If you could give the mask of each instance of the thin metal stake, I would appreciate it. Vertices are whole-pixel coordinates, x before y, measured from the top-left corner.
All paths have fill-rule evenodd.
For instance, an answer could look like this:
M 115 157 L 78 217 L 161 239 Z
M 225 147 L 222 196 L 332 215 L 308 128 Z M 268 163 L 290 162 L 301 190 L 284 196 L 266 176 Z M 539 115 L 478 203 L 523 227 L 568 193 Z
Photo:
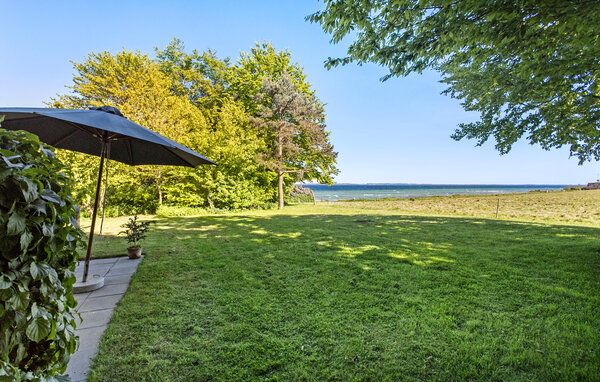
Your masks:
M 496 216 L 495 216 L 497 220 L 498 216 L 500 202 L 500 200 L 499 198 L 497 202 Z

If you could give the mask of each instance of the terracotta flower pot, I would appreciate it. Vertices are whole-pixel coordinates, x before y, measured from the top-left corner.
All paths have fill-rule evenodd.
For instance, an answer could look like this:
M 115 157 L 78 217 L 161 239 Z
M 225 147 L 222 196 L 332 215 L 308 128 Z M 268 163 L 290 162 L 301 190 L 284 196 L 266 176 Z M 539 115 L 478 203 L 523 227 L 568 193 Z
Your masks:
M 128 256 L 131 259 L 137 259 L 141 257 L 142 250 L 141 246 L 132 246 L 127 248 Z

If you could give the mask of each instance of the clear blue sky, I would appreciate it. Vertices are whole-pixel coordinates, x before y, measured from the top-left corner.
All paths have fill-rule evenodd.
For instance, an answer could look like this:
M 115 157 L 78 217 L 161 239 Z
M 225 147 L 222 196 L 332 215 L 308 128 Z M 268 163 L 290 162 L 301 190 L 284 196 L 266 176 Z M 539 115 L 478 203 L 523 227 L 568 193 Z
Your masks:
M 577 160 L 569 157 L 567 148 L 548 152 L 522 141 L 508 155 L 500 156 L 490 143 L 477 148 L 473 141 L 456 142 L 449 137 L 458 123 L 476 119 L 477 115 L 465 113 L 457 101 L 439 94 L 444 88 L 436 72 L 379 82 L 385 70 L 374 65 L 350 66 L 326 71 L 322 62 L 329 56 L 344 55 L 344 45 L 330 45 L 328 36 L 318 26 L 305 22 L 303 18 L 324 6 L 314 0 L 292 1 L 118 1 L 89 2 L 63 1 L 57 2 L 0 0 L 2 15 L 2 30 L 0 37 L 0 106 L 40 106 L 52 96 L 66 91 L 64 86 L 71 83 L 73 71 L 70 61 L 80 62 L 91 52 L 109 51 L 115 53 L 124 48 L 154 55 L 154 47 L 164 47 L 174 36 L 184 41 L 188 50 L 214 49 L 219 56 L 235 59 L 258 41 L 269 41 L 278 49 L 290 49 L 294 60 L 303 66 L 319 98 L 326 103 L 327 121 L 333 143 L 339 154 L 340 175 L 336 178 L 337 182 L 365 183 L 370 182 L 504 184 L 580 184 L 595 180 L 600 172 L 597 162 L 579 166 Z

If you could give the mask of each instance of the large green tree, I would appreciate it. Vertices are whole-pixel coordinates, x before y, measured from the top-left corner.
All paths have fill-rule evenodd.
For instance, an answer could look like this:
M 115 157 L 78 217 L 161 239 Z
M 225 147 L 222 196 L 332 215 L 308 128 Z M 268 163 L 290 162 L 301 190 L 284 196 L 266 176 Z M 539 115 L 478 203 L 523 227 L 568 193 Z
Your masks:
M 173 79 L 172 92 L 175 94 L 185 96 L 194 104 L 202 108 L 209 108 L 218 107 L 227 96 L 227 78 L 232 69 L 228 58 L 220 60 L 213 51 L 201 52 L 194 50 L 189 53 L 185 52 L 185 44 L 180 39 L 174 39 L 162 50 L 156 49 L 157 62 L 162 72 Z
M 54 106 L 63 107 L 84 107 L 106 105 L 116 106 L 129 119 L 176 141 L 184 140 L 189 132 L 195 128 L 204 124 L 204 119 L 201 113 L 183 97 L 171 93 L 171 81 L 148 56 L 137 52 L 123 51 L 115 55 L 106 52 L 90 54 L 83 63 L 74 63 L 76 74 L 70 87 L 73 92 L 58 97 L 54 102 Z M 111 162 L 111 167 L 114 171 L 111 180 L 114 185 L 111 193 L 116 204 L 148 204 L 149 198 L 159 205 L 163 204 L 163 188 L 165 180 L 174 169 L 162 166 L 147 166 L 131 167 Z M 81 186 L 76 188 L 76 194 L 85 195 L 84 203 L 91 198 L 89 191 L 94 178 L 92 169 L 96 168 L 97 159 L 74 153 L 62 153 L 61 156 L 72 158 L 71 176 L 82 181 Z M 155 193 L 155 197 L 147 194 L 149 192 Z
M 328 139 L 329 134 L 325 129 L 324 121 L 325 117 L 323 108 L 319 101 L 313 96 L 308 96 L 297 88 L 290 75 L 285 72 L 276 80 L 265 78 L 257 99 L 259 107 L 259 112 L 254 120 L 268 143 L 269 150 L 263 153 L 260 159 L 265 166 L 276 171 L 278 178 L 278 205 L 281 210 L 284 205 L 284 192 L 283 181 L 286 174 L 293 173 L 297 175 L 296 179 L 316 179 L 321 182 L 331 183 L 331 175 L 337 173 L 335 162 L 337 155 Z
M 600 159 L 600 2 L 580 0 L 460 0 L 325 0 L 325 9 L 306 18 L 310 21 L 320 23 L 325 31 L 332 34 L 332 42 L 338 43 L 348 36 L 352 41 L 346 57 L 327 59 L 326 66 L 330 67 L 342 64 L 374 62 L 390 69 L 385 79 L 433 68 L 441 72 L 444 82 L 449 85 L 446 93 L 461 100 L 465 110 L 480 112 L 481 118 L 478 122 L 461 124 L 452 137 L 458 140 L 465 137 L 477 140 L 479 146 L 493 136 L 500 153 L 507 153 L 521 136 L 545 149 L 568 146 L 572 155 L 578 157 L 580 161 Z
M 296 63 L 292 61 L 291 52 L 287 50 L 278 51 L 269 43 L 257 43 L 247 52 L 242 52 L 239 58 L 231 70 L 227 72 L 226 80 L 229 92 L 242 102 L 250 113 L 255 114 L 259 112 L 259 106 L 256 95 L 262 90 L 264 79 L 278 79 L 282 74 L 287 73 L 298 90 L 309 96 L 313 96 L 315 91 L 311 89 L 311 85 L 307 80 L 302 68 Z
M 262 165 L 276 175 L 279 208 L 283 207 L 283 196 L 292 188 L 295 181 L 302 180 L 331 183 L 333 175 L 337 174 L 336 161 L 337 153 L 335 153 L 329 139 L 329 134 L 325 129 L 325 120 L 324 105 L 317 97 L 300 65 L 292 61 L 291 52 L 286 50 L 278 51 L 269 43 L 257 43 L 249 52 L 241 54 L 239 59 L 228 73 L 226 80 L 228 92 L 241 101 L 250 115 L 265 145 L 257 158 Z M 290 173 L 295 173 L 296 177 L 284 176 Z M 291 105 L 282 100 L 292 101 Z
M 266 149 L 266 144 L 252 126 L 247 108 L 238 97 L 230 91 L 229 80 L 234 77 L 228 59 L 220 60 L 213 51 L 200 53 L 195 50 L 187 54 L 184 44 L 179 40 L 175 39 L 162 50 L 157 50 L 157 61 L 162 71 L 172 78 L 173 82 L 172 92 L 184 96 L 202 112 L 207 122 L 208 129 L 195 131 L 190 137 L 201 146 L 204 154 L 218 163 L 218 166 L 203 166 L 193 172 L 187 172 L 190 176 L 179 184 L 173 184 L 173 193 L 192 184 L 205 195 L 208 206 L 231 208 L 244 208 L 261 206 L 275 198 L 271 185 L 276 177 L 257 162 L 257 156 Z M 178 204 L 190 204 L 191 200 L 182 198 L 193 194 L 187 193 L 176 198 L 174 202 Z
M 277 193 L 280 204 L 285 193 L 295 180 L 316 180 L 328 183 L 332 181 L 331 176 L 336 173 L 335 162 L 336 156 L 329 141 L 329 135 L 324 129 L 325 117 L 322 104 L 317 98 L 301 67 L 293 62 L 289 50 L 277 51 L 270 43 L 258 43 L 247 52 L 242 53 L 235 63 L 231 65 L 229 59 L 219 60 L 213 51 L 202 53 L 195 51 L 186 54 L 182 41 L 175 39 L 163 50 L 157 52 L 158 62 L 164 72 L 169 74 L 174 80 L 173 92 L 186 96 L 203 111 L 210 123 L 218 123 L 223 110 L 236 110 L 235 115 L 239 116 L 237 124 L 230 124 L 229 127 L 244 125 L 243 111 L 254 122 L 252 126 L 245 125 L 238 132 L 223 130 L 219 133 L 230 134 L 230 142 L 236 142 L 227 152 L 235 152 L 236 148 L 243 151 L 247 159 L 252 158 L 252 162 L 238 169 L 238 174 L 245 171 L 252 176 L 234 179 L 230 178 L 231 184 L 243 185 L 243 189 L 249 190 L 256 187 L 264 191 L 277 184 Z M 273 98 L 265 92 L 265 84 L 276 84 L 282 77 L 286 77 L 288 95 L 298 98 L 293 107 L 278 113 L 280 120 L 290 122 L 289 129 L 283 129 L 279 137 L 284 140 L 280 143 L 271 125 L 275 116 L 266 114 L 273 111 Z M 275 196 L 274 192 L 262 192 L 260 197 Z M 294 131 L 295 137 L 292 141 L 286 135 L 288 131 Z M 235 141 L 240 137 L 246 137 L 245 145 Z M 298 120 L 289 117 L 290 110 L 298 115 Z M 300 101 L 306 102 L 305 110 L 300 111 Z M 297 177 L 284 177 L 291 172 L 296 173 Z M 206 171 L 219 172 L 220 166 Z M 219 162 L 219 155 L 211 157 Z M 283 152 L 278 156 L 278 146 Z M 308 126 L 309 119 L 312 124 Z
M 294 89 L 322 109 L 299 66 L 291 62 L 290 52 L 278 52 L 268 44 L 259 44 L 233 66 L 228 59 L 219 59 L 214 52 L 186 52 L 182 42 L 175 39 L 162 50 L 157 49 L 155 61 L 140 52 L 123 51 L 114 55 L 108 52 L 90 54 L 82 63 L 74 63 L 75 73 L 69 93 L 58 96 L 53 102 L 53 107 L 71 107 L 82 108 L 107 104 L 118 107 L 128 118 L 189 147 L 217 162 L 219 166 L 201 166 L 196 169 L 164 166 L 128 166 L 110 161 L 107 207 L 110 214 L 153 213 L 163 203 L 168 205 L 233 209 L 262 207 L 276 200 L 278 173 L 266 158 L 271 155 L 274 142 L 270 134 L 254 122 L 271 99 L 260 96 L 265 78 L 276 79 L 289 70 Z M 323 149 L 331 146 L 324 128 L 324 117 L 322 113 L 313 117 L 313 122 L 323 130 L 321 142 L 310 128 L 296 130 L 299 135 L 295 140 L 305 151 L 296 157 L 296 168 L 302 179 L 316 179 L 330 182 L 334 170 L 335 156 L 323 154 Z M 82 154 L 62 150 L 59 154 L 69 165 L 69 176 L 76 179 L 75 198 L 88 212 L 92 202 L 98 159 Z M 285 186 L 289 186 L 294 182 L 288 179 Z

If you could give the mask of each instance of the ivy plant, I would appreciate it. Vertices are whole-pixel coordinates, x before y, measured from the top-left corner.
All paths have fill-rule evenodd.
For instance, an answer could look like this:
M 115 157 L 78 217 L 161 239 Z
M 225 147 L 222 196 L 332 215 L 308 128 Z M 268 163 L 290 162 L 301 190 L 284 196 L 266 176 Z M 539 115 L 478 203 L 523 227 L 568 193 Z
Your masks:
M 76 247 L 83 243 L 82 234 L 75 221 L 76 209 L 70 198 L 70 181 L 61 173 L 63 166 L 50 146 L 42 144 L 35 135 L 22 131 L 7 131 L 0 128 L 0 380 L 54 380 L 65 371 L 70 356 L 78 347 L 78 340 L 74 333 L 77 313 L 74 309 L 77 304 L 72 294 L 72 287 L 75 281 L 74 271 L 77 259 Z

